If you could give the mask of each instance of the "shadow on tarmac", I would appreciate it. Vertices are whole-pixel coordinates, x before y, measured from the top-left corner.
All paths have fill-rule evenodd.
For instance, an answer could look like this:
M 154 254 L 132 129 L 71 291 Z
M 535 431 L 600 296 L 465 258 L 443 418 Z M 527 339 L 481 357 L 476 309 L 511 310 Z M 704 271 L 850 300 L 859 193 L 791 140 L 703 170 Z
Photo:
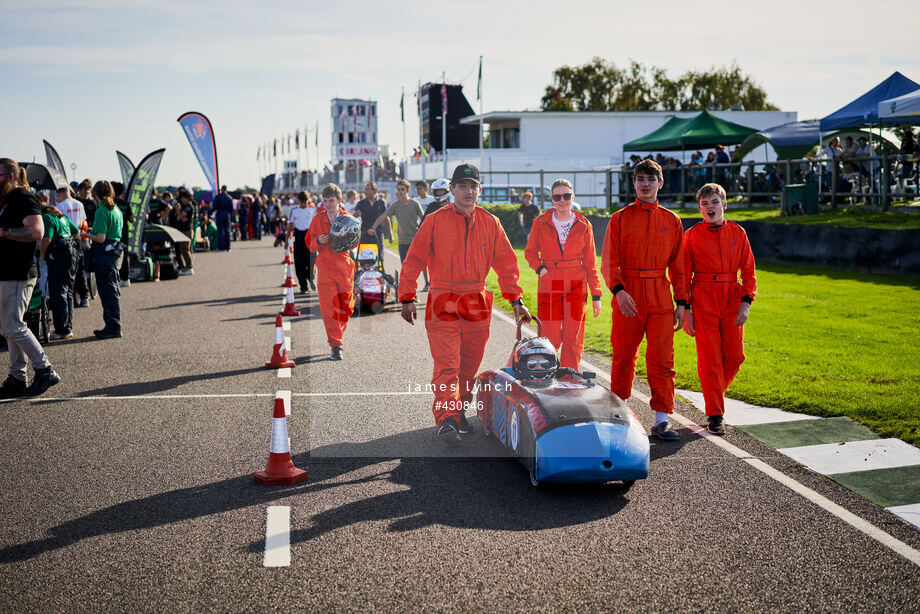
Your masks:
M 263 366 L 227 371 L 184 375 L 145 382 L 133 382 L 83 391 L 79 396 L 133 396 L 161 392 L 173 389 L 184 384 L 206 380 L 217 379 L 265 371 Z M 35 404 L 48 403 L 55 403 L 60 401 L 39 401 Z
M 279 294 L 273 294 L 265 295 L 232 297 L 224 298 L 159 305 L 138 308 L 138 311 L 170 309 L 176 307 L 195 306 L 210 306 L 214 307 L 221 306 L 226 306 L 238 304 L 260 302 L 277 302 L 283 297 Z
M 0 548 L 0 564 L 28 560 L 45 552 L 67 547 L 88 538 L 156 527 L 248 507 L 268 505 L 295 495 L 307 496 L 343 486 L 368 485 L 381 480 L 407 488 L 350 502 L 312 516 L 313 527 L 292 532 L 291 543 L 306 542 L 336 529 L 369 521 L 390 520 L 389 532 L 405 532 L 433 525 L 507 531 L 532 531 L 586 523 L 618 513 L 628 502 L 621 484 L 595 485 L 562 485 L 538 490 L 530 486 L 525 469 L 512 458 L 430 457 L 400 458 L 373 456 L 374 448 L 413 447 L 420 439 L 433 440 L 433 429 L 420 429 L 364 443 L 326 446 L 294 457 L 295 464 L 310 471 L 309 481 L 293 486 L 267 486 L 256 483 L 249 474 L 205 485 L 170 491 L 114 505 L 52 527 L 48 537 Z M 335 478 L 373 465 L 399 460 L 395 467 L 353 479 L 339 480 Z M 259 540 L 248 545 L 248 551 L 262 551 L 265 542 Z

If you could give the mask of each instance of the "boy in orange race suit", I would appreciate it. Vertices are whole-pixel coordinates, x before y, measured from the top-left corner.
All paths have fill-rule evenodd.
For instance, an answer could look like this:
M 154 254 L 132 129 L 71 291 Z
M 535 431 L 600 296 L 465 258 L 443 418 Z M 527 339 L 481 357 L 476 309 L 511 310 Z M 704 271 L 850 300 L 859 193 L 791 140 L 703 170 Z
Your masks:
M 601 284 L 598 272 L 595 244 L 592 225 L 581 213 L 571 210 L 574 199 L 574 187 L 567 179 L 557 179 L 550 188 L 554 207 L 541 214 L 533 221 L 524 254 L 529 265 L 538 275 L 538 315 L 545 335 L 560 353 L 559 366 L 578 370 L 583 350 L 587 300 L 590 292 L 593 318 L 601 312 Z
M 652 392 L 650 406 L 657 413 L 651 435 L 665 441 L 675 441 L 680 438 L 667 419 L 673 411 L 675 383 L 673 333 L 684 325 L 686 295 L 683 249 L 683 230 L 680 218 L 658 204 L 657 195 L 663 184 L 661 167 L 651 159 L 639 162 L 634 169 L 633 181 L 637 196 L 636 201 L 613 214 L 608 224 L 602 251 L 602 275 L 614 296 L 611 334 L 612 352 L 611 391 L 625 401 L 630 398 L 640 344 L 644 336 L 647 341 L 646 357 L 647 379 Z M 671 287 L 676 307 L 672 303 Z
M 684 330 L 696 340 L 698 372 L 704 397 L 709 432 L 718 435 L 724 435 L 724 394 L 736 376 L 745 358 L 743 348 L 744 324 L 748 318 L 750 307 L 756 293 L 755 261 L 746 233 L 739 225 L 724 219 L 726 204 L 726 193 L 720 184 L 707 183 L 697 193 L 698 207 L 704 220 L 685 232 L 684 255 L 687 273 L 690 277 L 690 292 Z M 740 285 L 738 279 L 739 270 L 741 279 Z
M 426 302 L 425 323 L 433 364 L 432 386 L 435 395 L 433 411 L 440 441 L 449 444 L 459 443 L 461 434 L 473 432 L 463 413 L 464 404 L 472 400 L 472 388 L 489 337 L 493 296 L 485 287 L 485 278 L 490 269 L 495 268 L 502 294 L 513 306 L 516 320 L 529 319 L 530 315 L 521 298 L 522 290 L 518 283 L 519 274 L 516 256 L 498 219 L 476 205 L 481 189 L 479 170 L 474 166 L 462 163 L 454 171 L 450 185 L 455 202 L 439 209 L 425 218 L 412 242 L 403 264 L 398 292 L 402 307 L 402 317 L 412 325 L 417 317 L 415 301 L 418 275 L 427 267 L 430 275 L 430 290 Z
M 318 299 L 322 319 L 326 330 L 328 342 L 331 348 L 331 360 L 342 360 L 342 338 L 354 306 L 353 288 L 355 271 L 355 265 L 348 251 L 338 252 L 332 248 L 330 232 L 333 223 L 338 216 L 347 214 L 341 203 L 342 196 L 340 188 L 331 182 L 325 186 L 322 192 L 322 206 L 316 213 L 310 225 L 306 240 L 310 251 L 316 252 L 317 284 Z

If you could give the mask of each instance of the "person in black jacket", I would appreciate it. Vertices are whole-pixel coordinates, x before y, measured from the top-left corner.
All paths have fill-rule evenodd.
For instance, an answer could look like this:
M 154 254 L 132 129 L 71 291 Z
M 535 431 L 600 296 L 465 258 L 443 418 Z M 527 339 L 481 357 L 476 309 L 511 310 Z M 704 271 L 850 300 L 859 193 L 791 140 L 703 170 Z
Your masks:
M 10 365 L 9 375 L 0 388 L 0 398 L 5 399 L 39 395 L 60 381 L 60 377 L 53 369 L 41 346 L 24 321 L 23 317 L 37 279 L 35 260 L 36 242 L 42 238 L 44 227 L 39 199 L 28 188 L 25 171 L 12 159 L 0 157 L 0 332 L 7 340 Z M 28 362 L 33 366 L 35 376 L 31 385 L 26 385 Z

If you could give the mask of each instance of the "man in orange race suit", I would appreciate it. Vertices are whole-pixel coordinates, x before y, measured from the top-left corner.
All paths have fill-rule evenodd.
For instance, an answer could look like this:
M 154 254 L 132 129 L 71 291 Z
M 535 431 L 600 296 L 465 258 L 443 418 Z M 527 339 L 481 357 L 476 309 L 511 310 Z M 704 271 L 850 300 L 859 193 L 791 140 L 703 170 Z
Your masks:
M 524 255 L 529 265 L 538 274 L 538 315 L 543 327 L 543 333 L 560 353 L 559 366 L 578 370 L 584 346 L 586 304 L 590 291 L 593 318 L 601 312 L 601 284 L 598 272 L 595 244 L 592 225 L 581 213 L 571 210 L 574 199 L 574 187 L 567 179 L 557 179 L 550 188 L 554 207 L 541 214 L 533 222 Z
M 643 337 L 647 340 L 646 358 L 647 378 L 652 392 L 650 406 L 657 413 L 651 435 L 666 441 L 674 441 L 680 438 L 667 419 L 673 411 L 675 379 L 673 341 L 673 333 L 683 326 L 687 296 L 683 251 L 683 230 L 680 218 L 658 204 L 657 194 L 663 185 L 661 166 L 648 158 L 635 165 L 633 181 L 637 196 L 636 201 L 613 214 L 608 224 L 602 251 L 602 273 L 614 297 L 611 338 L 612 350 L 611 391 L 625 401 L 631 394 L 639 347 Z M 673 289 L 674 307 L 669 284 Z
M 685 232 L 684 251 L 687 274 L 691 276 L 689 301 L 684 329 L 690 336 L 695 336 L 697 351 L 698 373 L 704 397 L 709 432 L 724 436 L 724 394 L 736 376 L 745 358 L 743 347 L 744 325 L 748 318 L 751 304 L 756 294 L 755 262 L 748 238 L 743 228 L 733 222 L 725 220 L 726 193 L 720 184 L 707 183 L 697 193 L 697 203 L 704 220 Z M 742 280 L 738 284 L 738 271 Z
M 354 306 L 353 289 L 354 285 L 355 265 L 347 249 L 340 251 L 334 248 L 342 247 L 333 244 L 332 226 L 338 216 L 348 216 L 341 204 L 342 192 L 337 185 L 330 183 L 325 186 L 322 192 L 322 207 L 316 213 L 310 225 L 306 239 L 310 251 L 316 252 L 317 284 L 318 299 L 322 318 L 331 350 L 331 360 L 342 360 L 342 338 Z
M 529 319 L 530 315 L 521 298 L 522 290 L 518 283 L 519 274 L 516 256 L 498 219 L 476 205 L 481 189 L 479 169 L 463 163 L 454 170 L 450 186 L 455 202 L 440 209 L 425 218 L 412 242 L 403 264 L 399 287 L 399 298 L 402 303 L 402 317 L 412 325 L 417 317 L 415 302 L 418 276 L 427 266 L 430 276 L 430 290 L 426 302 L 425 325 L 434 366 L 432 380 L 435 397 L 433 409 L 439 440 L 449 444 L 459 443 L 460 435 L 474 431 L 465 418 L 463 408 L 472 398 L 472 388 L 489 336 L 493 295 L 485 289 L 485 278 L 490 269 L 495 268 L 502 294 L 513 306 L 516 320 Z

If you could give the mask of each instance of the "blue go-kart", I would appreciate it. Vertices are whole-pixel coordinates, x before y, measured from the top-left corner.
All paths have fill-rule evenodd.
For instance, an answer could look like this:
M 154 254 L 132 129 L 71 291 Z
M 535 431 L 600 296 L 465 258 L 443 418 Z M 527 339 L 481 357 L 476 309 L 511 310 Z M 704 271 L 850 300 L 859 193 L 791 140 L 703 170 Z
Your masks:
M 484 371 L 477 376 L 476 408 L 486 436 L 494 437 L 528 469 L 532 485 L 537 486 L 546 483 L 600 483 L 621 480 L 626 488 L 648 476 L 650 457 L 649 441 L 645 430 L 632 410 L 618 397 L 594 381 L 595 374 L 557 367 L 541 372 L 540 379 L 526 372 L 518 363 L 528 348 L 549 348 L 553 356 L 539 355 L 523 356 L 533 362 L 553 363 L 555 352 L 548 340 L 542 336 L 542 325 L 537 318 L 532 318 L 538 326 L 538 337 L 521 339 L 521 321 L 517 330 L 517 342 L 507 365 L 503 368 Z

